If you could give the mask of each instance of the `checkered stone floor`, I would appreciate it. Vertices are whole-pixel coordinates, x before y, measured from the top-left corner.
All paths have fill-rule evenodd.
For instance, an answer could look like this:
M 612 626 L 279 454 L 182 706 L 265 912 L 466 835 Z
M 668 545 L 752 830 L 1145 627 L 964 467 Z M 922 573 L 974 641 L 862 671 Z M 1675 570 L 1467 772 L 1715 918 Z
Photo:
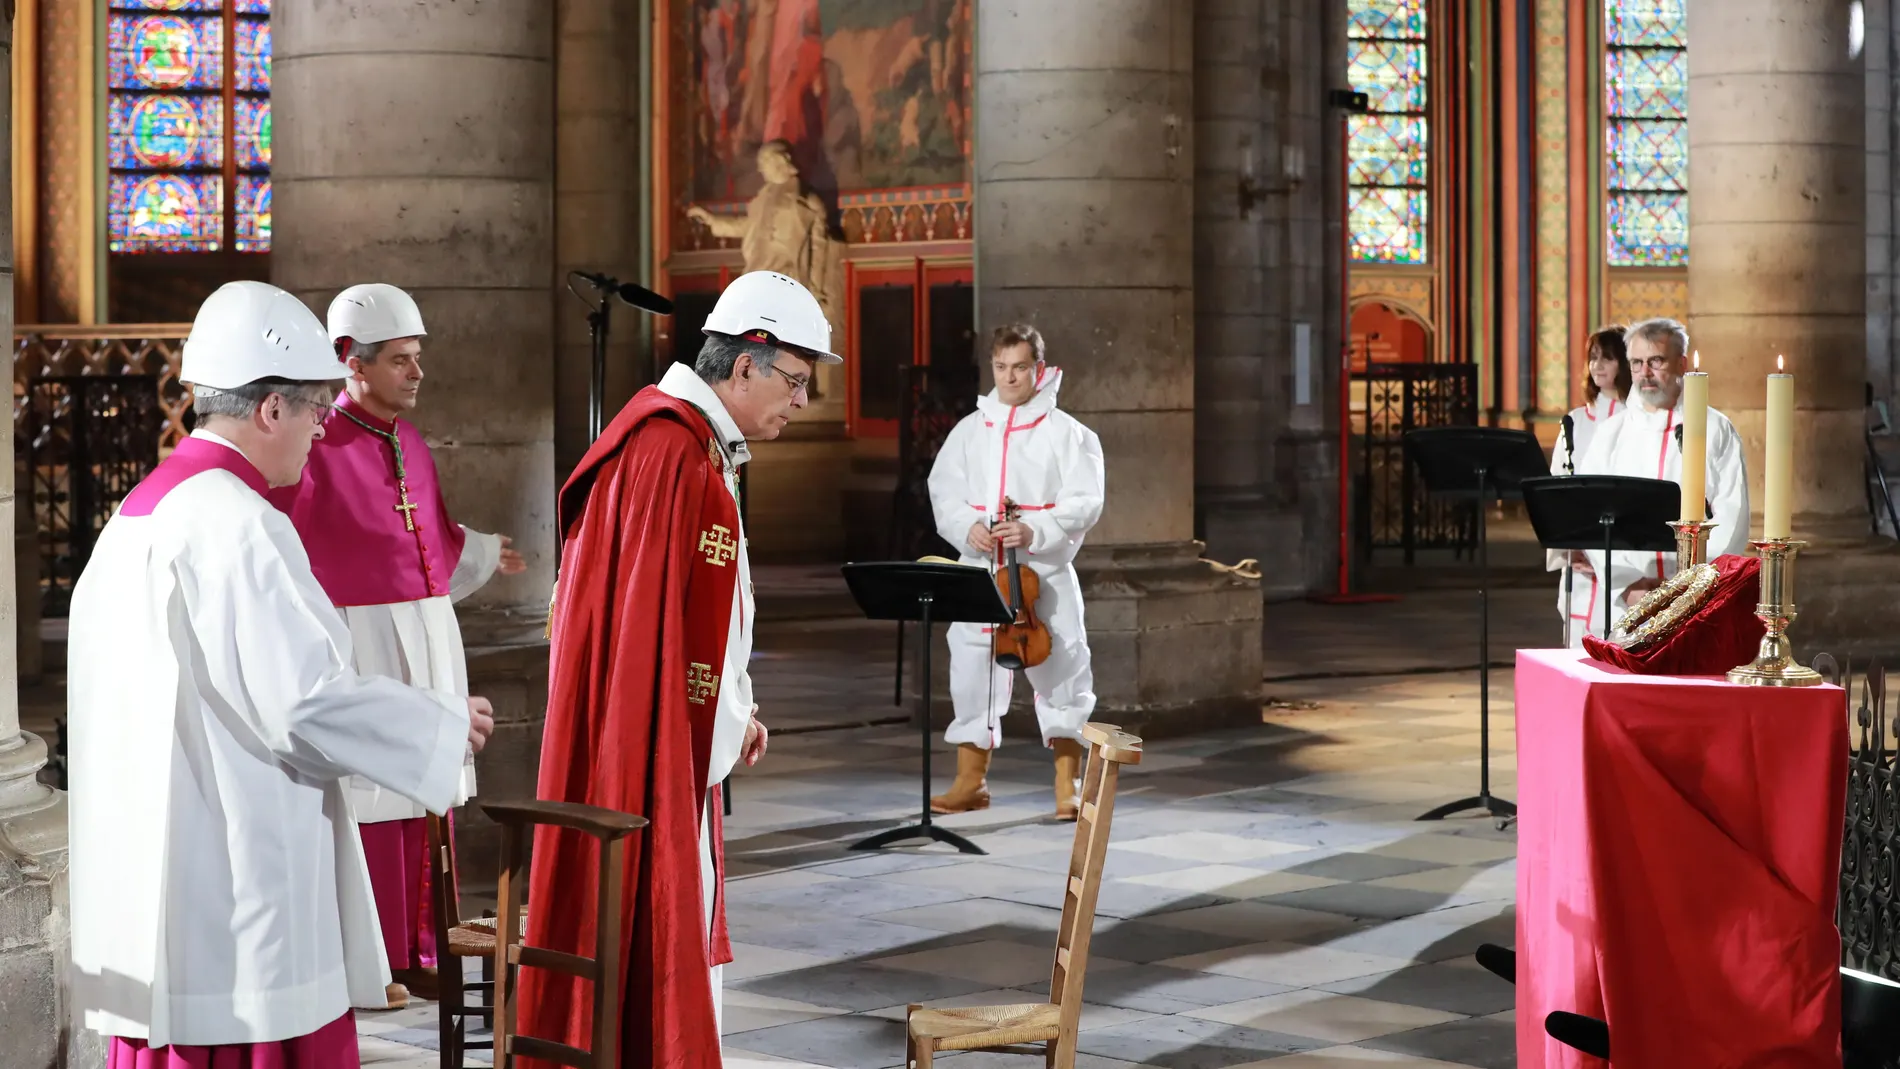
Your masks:
M 1250 729 L 1149 744 L 1142 764 L 1123 775 L 1088 971 L 1078 1066 L 1090 1069 L 1143 1065 L 1190 1069 L 1514 1065 L 1512 989 L 1471 962 L 1478 943 L 1512 944 L 1515 835 L 1472 813 L 1429 825 L 1412 819 L 1436 804 L 1475 793 L 1479 775 L 1476 679 L 1460 674 L 1270 683 L 1265 723 Z M 991 810 L 942 819 L 989 851 L 970 857 L 936 846 L 856 854 L 848 843 L 916 816 L 919 799 L 915 730 L 894 725 L 777 735 L 767 759 L 735 780 L 735 814 L 727 821 L 728 903 L 736 960 L 725 972 L 726 1065 L 876 1069 L 902 1065 L 905 1005 L 1034 1001 L 1045 997 L 1073 826 L 1050 821 L 1050 758 L 1042 748 L 1008 740 L 993 762 Z M 763 718 L 803 727 L 890 717 L 888 631 L 790 625 L 761 637 L 766 656 L 756 670 Z M 360 1015 L 366 1066 L 433 1066 L 435 1007 L 425 1002 L 402 1012 Z M 1515 788 L 1509 671 L 1493 674 L 1492 790 L 1509 798 Z M 1034 1065 L 1018 1056 L 972 1053 L 943 1057 L 959 1069 Z M 939 742 L 934 774 L 941 789 L 954 771 L 952 755 Z

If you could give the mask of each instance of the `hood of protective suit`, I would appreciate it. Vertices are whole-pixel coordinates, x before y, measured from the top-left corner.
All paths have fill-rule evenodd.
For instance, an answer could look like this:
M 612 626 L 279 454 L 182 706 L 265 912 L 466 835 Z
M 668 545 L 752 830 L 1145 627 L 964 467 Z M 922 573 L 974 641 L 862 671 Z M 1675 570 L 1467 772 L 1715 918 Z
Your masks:
M 1058 394 L 1062 379 L 1061 368 L 1045 364 L 1039 379 L 1037 391 L 1028 401 L 1016 408 L 1017 423 L 1035 419 L 1056 409 Z M 996 388 L 978 398 L 977 407 L 986 417 L 1000 420 L 1008 417 L 1012 407 L 1000 401 Z

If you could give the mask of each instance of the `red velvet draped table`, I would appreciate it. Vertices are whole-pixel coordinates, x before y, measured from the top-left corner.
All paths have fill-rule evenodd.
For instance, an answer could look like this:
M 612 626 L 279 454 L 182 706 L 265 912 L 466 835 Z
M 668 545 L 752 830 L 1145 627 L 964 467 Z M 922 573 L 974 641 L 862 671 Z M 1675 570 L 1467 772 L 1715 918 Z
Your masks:
M 1608 1020 L 1616 1069 L 1839 1068 L 1839 937 L 1834 925 L 1849 746 L 1844 693 L 1839 687 L 1777 688 L 1735 686 L 1718 677 L 1641 676 L 1608 667 L 1572 650 L 1519 650 L 1515 686 L 1520 820 L 1518 825 L 1516 1030 L 1520 1069 L 1604 1064 L 1547 1038 L 1542 1025 L 1549 1011 L 1567 1010 Z

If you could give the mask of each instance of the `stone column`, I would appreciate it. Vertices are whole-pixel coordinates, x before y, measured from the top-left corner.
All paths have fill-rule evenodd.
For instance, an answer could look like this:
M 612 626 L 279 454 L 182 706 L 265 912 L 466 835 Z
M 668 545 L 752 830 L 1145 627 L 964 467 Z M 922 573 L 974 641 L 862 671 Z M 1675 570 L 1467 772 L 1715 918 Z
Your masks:
M 1102 711 L 1149 720 L 1149 732 L 1183 722 L 1191 709 L 1258 715 L 1260 603 L 1257 584 L 1223 577 L 1198 560 L 1202 546 L 1193 540 L 1194 432 L 1194 282 L 1193 9 L 1178 0 L 983 0 L 977 5 L 974 162 L 979 326 L 985 332 L 1011 320 L 1036 323 L 1049 341 L 1051 362 L 1065 368 L 1061 405 L 1101 436 L 1107 464 L 1107 508 L 1079 560 Z
M 1335 556 L 1336 446 L 1325 428 L 1335 406 L 1323 402 L 1336 375 L 1338 316 L 1327 314 L 1329 286 L 1337 287 L 1340 252 L 1323 231 L 1329 196 L 1323 69 L 1333 51 L 1325 46 L 1323 12 L 1298 0 L 1221 4 L 1195 4 L 1195 484 L 1196 526 L 1215 560 L 1257 559 L 1266 562 L 1263 595 L 1298 596 L 1326 584 Z
M 16 595 L 12 551 L 0 552 L 0 934 L 0 1026 L 0 1059 L 11 1064 L 39 1066 L 89 1061 L 86 1054 L 98 1050 L 66 1029 L 66 968 L 70 953 L 67 877 L 67 837 L 65 795 L 41 784 L 36 777 L 47 761 L 47 745 L 39 736 L 21 731 L 19 712 Z M 0 310 L 0 322 L 9 337 L 14 322 L 11 205 L 0 210 Z M 7 434 L 0 448 L 0 529 L 12 529 L 15 519 L 13 438 Z M 0 20 L 0 84 L 11 85 L 12 20 Z M 0 145 L 11 163 L 11 133 L 0 135 Z M 0 120 L 11 124 L 11 105 L 0 109 Z
M 494 701 L 500 726 L 477 766 L 483 798 L 532 797 L 545 695 L 546 647 L 541 637 L 557 555 L 554 530 L 554 252 L 555 5 L 543 0 L 414 0 L 399 4 L 344 4 L 328 0 L 279 0 L 274 6 L 275 211 L 274 278 L 322 314 L 335 292 L 355 282 L 384 281 L 414 292 L 429 326 L 427 381 L 415 419 L 432 448 L 450 512 L 470 528 L 509 535 L 529 563 L 525 575 L 496 579 L 459 606 L 472 691 Z M 471 809 L 462 815 L 462 862 L 470 873 L 495 872 L 493 831 Z
M 578 463 L 589 445 L 587 416 L 591 360 L 587 309 L 558 282 L 571 270 L 605 273 L 625 281 L 641 281 L 639 200 L 640 156 L 639 80 L 644 74 L 637 3 L 632 0 L 560 0 L 557 5 L 554 224 L 556 286 L 553 312 L 556 330 L 556 470 L 562 477 Z M 612 309 L 604 393 L 605 418 L 609 421 L 631 395 L 653 378 L 649 348 L 643 344 L 646 314 L 618 302 Z M 591 297 L 594 291 L 579 283 L 580 292 Z
M 1864 67 L 1867 226 L 1866 233 L 1867 279 L 1867 377 L 1876 398 L 1893 402 L 1894 227 L 1893 66 L 1894 31 L 1891 0 L 1868 0 L 1864 5 L 1864 30 L 1858 44 Z
M 1850 0 L 1690 0 L 1690 237 L 1689 294 L 1691 338 L 1711 376 L 1711 404 L 1732 417 L 1745 442 L 1753 510 L 1761 512 L 1765 379 L 1782 353 L 1796 378 L 1795 521 L 1796 536 L 1814 539 L 1865 534 L 1867 518 L 1863 484 L 1863 402 L 1867 365 L 1865 86 L 1861 55 L 1849 53 Z

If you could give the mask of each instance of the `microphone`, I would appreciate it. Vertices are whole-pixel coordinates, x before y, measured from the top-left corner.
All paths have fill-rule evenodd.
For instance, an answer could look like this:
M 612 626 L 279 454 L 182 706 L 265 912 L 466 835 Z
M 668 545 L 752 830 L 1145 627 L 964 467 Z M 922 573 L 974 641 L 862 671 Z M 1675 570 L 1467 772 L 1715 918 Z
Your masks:
M 1566 451 L 1566 468 L 1569 473 L 1574 474 L 1575 456 L 1574 433 L 1574 415 L 1566 414 L 1562 421 L 1562 430 Z
M 597 273 L 575 271 L 570 274 L 588 282 L 601 290 L 608 291 L 630 305 L 653 314 L 670 315 L 674 308 L 673 302 L 662 295 L 633 283 L 622 283 L 610 276 Z

